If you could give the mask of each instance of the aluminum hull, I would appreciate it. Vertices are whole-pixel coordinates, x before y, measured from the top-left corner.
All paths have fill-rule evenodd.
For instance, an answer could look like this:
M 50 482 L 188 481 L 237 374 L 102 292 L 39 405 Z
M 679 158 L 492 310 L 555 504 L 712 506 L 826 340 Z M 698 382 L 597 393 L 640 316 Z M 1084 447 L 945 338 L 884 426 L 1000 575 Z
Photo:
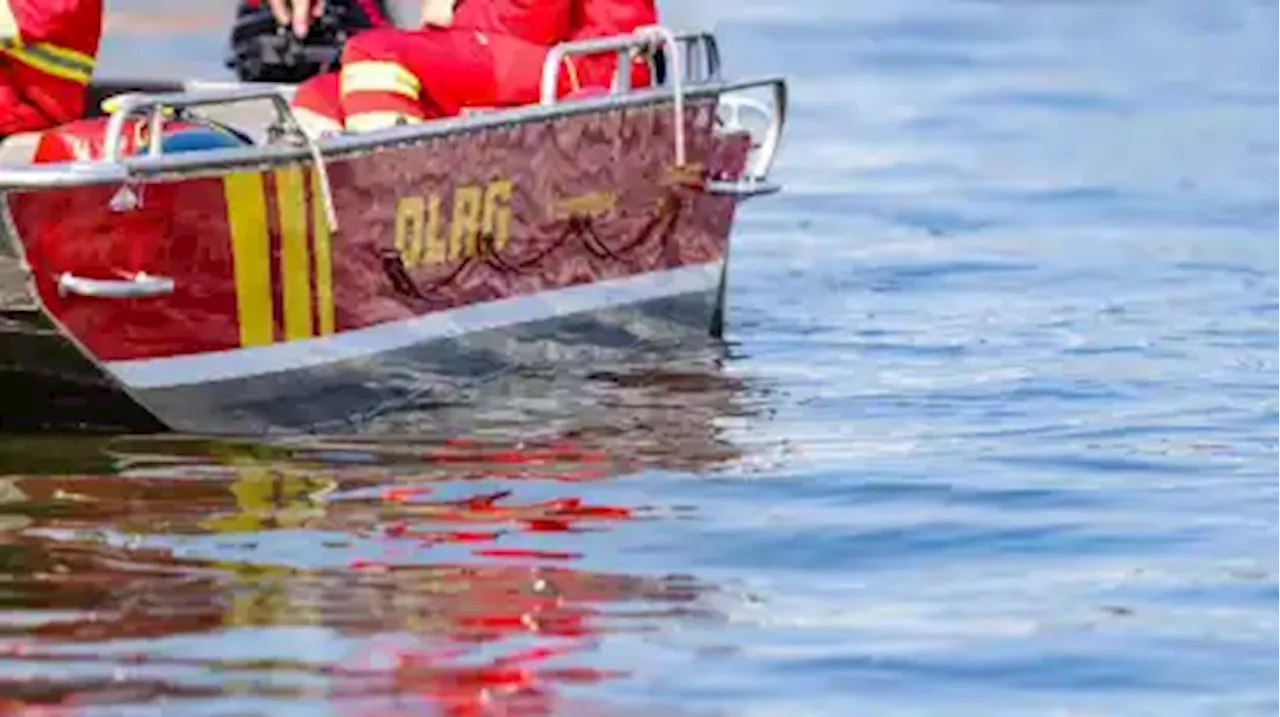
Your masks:
M 510 378 L 552 366 L 567 372 L 625 361 L 648 352 L 691 349 L 708 338 L 720 297 L 718 286 L 607 308 L 586 310 L 543 320 L 517 322 L 452 338 L 435 338 L 368 356 L 238 378 L 193 381 L 176 386 L 126 389 L 112 374 L 87 357 L 33 306 L 0 316 L 0 396 L 5 396 L 2 431 L 52 430 L 151 432 L 174 430 L 194 433 L 267 434 L 281 431 L 338 434 L 360 432 L 391 413 L 431 406 L 457 406 L 511 390 Z
M 774 91 L 778 115 L 764 142 L 771 163 L 785 98 L 780 81 L 728 84 L 710 75 L 689 84 L 487 113 L 321 142 L 299 141 L 278 88 L 231 87 L 131 99 L 105 122 L 103 160 L 0 170 L 5 248 L 0 251 L 0 293 L 6 303 L 0 366 L 9 402 L 0 416 L 6 429 L 32 422 L 31 405 L 44 403 L 57 424 L 164 428 L 203 433 L 358 430 L 370 420 L 408 404 L 454 401 L 492 378 L 531 367 L 618 360 L 628 352 L 700 341 L 720 331 L 731 227 L 737 202 L 761 184 L 750 131 L 720 117 L 726 95 L 761 86 Z M 117 155 L 123 128 L 140 116 L 160 128 L 163 110 L 204 107 L 255 140 L 251 146 L 176 154 Z M 229 105 L 257 101 L 259 108 L 230 111 Z

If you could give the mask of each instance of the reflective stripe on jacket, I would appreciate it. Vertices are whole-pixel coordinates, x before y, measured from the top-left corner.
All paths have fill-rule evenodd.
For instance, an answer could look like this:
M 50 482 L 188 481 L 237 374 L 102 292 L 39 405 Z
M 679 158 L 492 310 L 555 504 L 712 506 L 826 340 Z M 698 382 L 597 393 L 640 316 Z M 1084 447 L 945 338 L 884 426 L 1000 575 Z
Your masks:
M 0 136 L 18 132 L 39 130 L 78 118 L 83 115 L 87 88 L 93 75 L 102 32 L 103 16 L 103 0 L 0 0 Z
M 0 0 L 0 52 L 7 58 L 49 75 L 86 86 L 92 77 L 101 36 L 103 7 L 101 0 Z

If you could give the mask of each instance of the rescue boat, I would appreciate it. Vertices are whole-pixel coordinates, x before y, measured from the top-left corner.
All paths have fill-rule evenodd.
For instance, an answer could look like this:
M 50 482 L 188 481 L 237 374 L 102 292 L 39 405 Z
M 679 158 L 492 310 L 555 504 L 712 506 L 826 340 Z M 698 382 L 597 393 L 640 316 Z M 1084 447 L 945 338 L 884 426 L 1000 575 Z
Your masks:
M 292 86 L 206 82 L 98 82 L 91 89 L 95 115 L 34 135 L 10 137 L 0 147 L 0 419 L 7 429 L 37 421 L 207 433 L 346 430 L 366 419 L 524 366 L 595 360 L 652 345 L 680 344 L 722 332 L 730 232 L 739 201 L 779 190 L 769 177 L 784 126 L 787 87 L 784 78 L 726 80 L 713 34 L 648 27 L 628 35 L 567 43 L 552 48 L 542 69 L 542 95 L 537 105 L 477 109 L 461 116 L 363 134 L 308 138 L 289 108 Z M 556 78 L 566 57 L 597 52 L 630 52 L 663 47 L 660 81 L 635 89 L 622 71 L 607 92 L 557 98 Z

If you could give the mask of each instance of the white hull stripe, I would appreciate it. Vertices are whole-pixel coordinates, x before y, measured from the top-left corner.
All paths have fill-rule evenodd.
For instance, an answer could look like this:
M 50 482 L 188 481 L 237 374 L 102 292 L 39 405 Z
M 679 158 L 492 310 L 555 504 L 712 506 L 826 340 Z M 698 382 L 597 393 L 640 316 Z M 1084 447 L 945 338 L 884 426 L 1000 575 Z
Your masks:
M 475 304 L 325 336 L 271 345 L 168 357 L 105 362 L 104 367 L 126 386 L 138 390 L 197 384 L 314 367 L 345 360 L 365 358 L 427 342 L 490 330 L 714 289 L 720 278 L 720 262 L 701 264 Z

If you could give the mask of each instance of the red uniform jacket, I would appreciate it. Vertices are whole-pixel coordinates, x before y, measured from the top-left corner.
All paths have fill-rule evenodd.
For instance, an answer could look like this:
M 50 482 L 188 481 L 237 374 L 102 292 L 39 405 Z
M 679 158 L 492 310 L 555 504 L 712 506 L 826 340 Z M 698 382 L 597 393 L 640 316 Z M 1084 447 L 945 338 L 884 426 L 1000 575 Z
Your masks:
M 78 118 L 83 114 L 87 86 L 92 76 L 102 31 L 103 0 L 0 0 L 0 136 L 26 131 L 40 130 Z
M 630 33 L 641 26 L 657 24 L 657 15 L 654 0 L 578 0 L 575 4 L 573 16 L 574 40 Z
M 396 86 L 399 77 L 379 75 L 376 82 L 352 72 L 340 81 L 336 76 L 310 79 L 300 87 L 292 105 L 339 125 L 357 115 L 393 113 L 412 117 L 425 110 L 425 117 L 449 116 L 468 106 L 508 106 L 538 102 L 540 73 L 548 48 L 562 41 L 630 33 L 639 27 L 657 22 L 654 0 L 466 0 L 456 4 L 452 25 L 448 30 L 428 26 L 415 30 L 374 30 L 354 36 L 348 43 L 342 60 L 348 69 L 367 64 L 374 73 L 386 73 L 388 64 L 399 65 L 392 73 L 404 73 L 420 83 L 411 93 L 386 88 Z M 617 52 L 607 52 L 589 57 L 574 56 L 561 65 L 559 89 L 562 96 L 587 88 L 608 90 L 614 74 Z M 649 84 L 646 60 L 637 57 L 630 72 L 633 88 Z
M 653 25 L 658 23 L 655 0 L 576 0 L 572 20 L 573 31 L 568 39 L 579 40 L 627 34 L 645 25 Z M 610 52 L 574 59 L 573 64 L 579 86 L 609 87 L 614 77 L 617 53 Z M 646 86 L 650 80 L 646 61 L 637 57 L 633 64 L 631 75 L 632 87 Z
M 570 32 L 572 2 L 568 0 L 502 0 L 498 2 L 471 0 L 456 5 L 452 27 L 504 34 L 538 45 L 551 46 L 563 40 Z

